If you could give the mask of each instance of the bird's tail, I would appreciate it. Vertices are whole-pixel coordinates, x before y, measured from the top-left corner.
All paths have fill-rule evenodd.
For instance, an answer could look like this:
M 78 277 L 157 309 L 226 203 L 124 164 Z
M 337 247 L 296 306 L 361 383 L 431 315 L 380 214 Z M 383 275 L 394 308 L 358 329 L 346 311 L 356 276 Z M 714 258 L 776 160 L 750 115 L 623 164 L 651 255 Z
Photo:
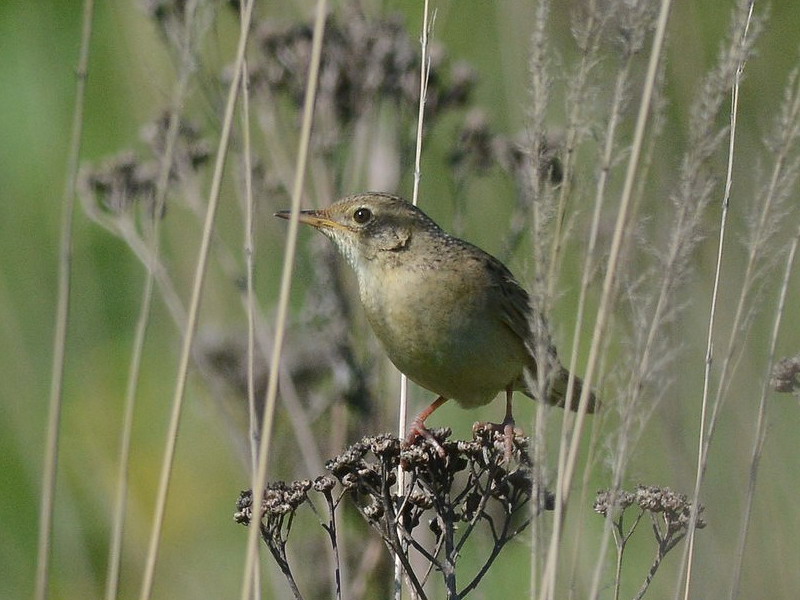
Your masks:
M 567 395 L 568 382 L 570 374 L 568 370 L 562 367 L 554 377 L 551 385 L 548 403 L 577 412 L 579 408 L 580 399 L 583 388 L 583 382 L 581 378 L 574 376 L 573 387 L 570 399 L 567 402 L 566 393 Z M 600 403 L 597 399 L 593 391 L 590 390 L 586 411 L 588 413 L 593 413 L 600 408 Z

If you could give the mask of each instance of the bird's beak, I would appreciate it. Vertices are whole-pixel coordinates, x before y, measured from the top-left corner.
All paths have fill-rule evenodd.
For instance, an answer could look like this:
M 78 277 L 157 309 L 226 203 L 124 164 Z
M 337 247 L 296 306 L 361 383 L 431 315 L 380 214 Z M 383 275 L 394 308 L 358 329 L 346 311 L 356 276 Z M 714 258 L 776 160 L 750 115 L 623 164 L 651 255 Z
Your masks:
M 318 229 L 345 228 L 342 224 L 330 218 L 325 210 L 303 210 L 299 212 L 298 221 L 301 223 L 306 224 Z M 283 210 L 274 213 L 274 216 L 288 220 L 291 218 L 291 210 Z

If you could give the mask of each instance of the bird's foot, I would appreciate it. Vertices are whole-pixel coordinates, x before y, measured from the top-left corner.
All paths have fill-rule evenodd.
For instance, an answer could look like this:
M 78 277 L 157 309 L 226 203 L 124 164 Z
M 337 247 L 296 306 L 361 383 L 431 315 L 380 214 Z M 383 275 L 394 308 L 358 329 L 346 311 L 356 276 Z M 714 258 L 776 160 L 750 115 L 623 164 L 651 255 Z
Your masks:
M 439 442 L 427 428 L 422 421 L 416 420 L 410 426 L 405 442 L 410 446 L 414 444 L 420 439 L 424 439 L 436 450 L 440 457 L 444 458 L 446 455 L 446 451 Z
M 473 433 L 487 429 L 493 432 L 499 433 L 503 435 L 504 447 L 504 459 L 506 464 L 510 463 L 514 450 L 514 439 L 515 435 L 524 435 L 523 430 L 515 426 L 515 422 L 513 417 L 506 417 L 502 423 L 484 422 L 476 422 L 473 426 Z

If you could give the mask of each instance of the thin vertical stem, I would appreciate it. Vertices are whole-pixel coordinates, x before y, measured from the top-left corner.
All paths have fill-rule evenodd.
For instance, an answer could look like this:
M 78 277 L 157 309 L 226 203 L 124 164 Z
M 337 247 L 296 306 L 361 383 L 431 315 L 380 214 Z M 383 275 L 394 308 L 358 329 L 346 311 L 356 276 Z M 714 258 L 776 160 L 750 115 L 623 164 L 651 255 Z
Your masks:
M 249 528 L 246 550 L 245 566 L 240 599 L 246 600 L 251 589 L 257 553 L 257 544 L 261 514 L 261 494 L 267 478 L 269 454 L 276 401 L 281 351 L 285 334 L 299 220 L 300 201 L 303 194 L 306 167 L 308 159 L 311 131 L 318 80 L 327 3 L 323 0 L 317 0 L 310 63 L 304 105 L 299 147 L 292 194 L 291 211 L 282 271 L 281 285 L 277 309 L 275 331 L 270 366 L 257 463 L 258 467 L 252 491 L 254 500 L 255 512 Z
M 599 306 L 579 406 L 568 449 L 566 440 L 562 439 L 559 456 L 554 527 L 550 542 L 540 598 L 555 598 L 556 569 L 563 523 L 583 425 L 596 367 L 598 363 L 608 321 L 610 317 L 613 295 L 616 285 L 616 274 L 627 224 L 629 219 L 633 188 L 651 105 L 671 4 L 671 0 L 662 0 L 651 51 L 622 193 L 616 222 Z
M 527 128 L 529 135 L 528 145 L 534 153 L 542 146 L 545 127 L 545 118 L 551 90 L 548 62 L 545 60 L 550 4 L 549 0 L 541 0 L 537 3 L 530 40 L 530 49 L 528 58 L 531 95 L 529 103 L 529 121 Z M 543 403 L 537 403 L 532 450 L 534 493 L 535 500 L 531 505 L 531 541 L 529 599 L 533 600 L 539 596 L 543 574 L 545 539 L 545 530 L 539 509 L 544 499 L 545 474 L 544 469 L 546 449 L 546 409 Z M 546 251 L 539 240 L 545 237 L 539 235 L 541 219 L 542 202 L 537 199 L 540 189 L 540 171 L 537 167 L 530 170 L 530 190 L 533 198 L 531 215 L 533 250 L 540 265 L 545 265 L 544 258 Z M 539 377 L 539 388 L 544 390 L 544 379 Z M 537 293 L 546 295 L 539 284 Z
M 776 346 L 785 307 L 785 303 L 800 237 L 800 228 L 799 226 L 787 258 L 776 314 L 770 341 L 769 356 L 767 362 L 767 370 L 763 381 L 758 413 L 755 429 L 756 434 L 751 454 L 750 470 L 742 522 L 735 558 L 736 562 L 732 578 L 733 582 L 729 599 L 734 600 L 739 594 L 744 553 L 750 522 L 760 461 L 767 432 L 767 403 L 769 394 L 770 374 L 775 364 Z
M 250 127 L 249 80 L 247 63 L 245 59 L 242 64 L 242 77 L 241 84 L 243 155 L 245 194 L 245 230 L 244 249 L 246 268 L 246 300 L 247 326 L 247 391 L 249 426 L 248 426 L 251 467 L 251 478 L 256 479 L 259 437 L 258 420 L 255 393 L 255 316 L 256 312 L 254 286 L 254 213 Z M 256 568 L 253 577 L 253 600 L 259 600 L 261 596 L 260 586 L 260 570 Z
M 574 374 L 577 362 L 577 350 L 585 312 L 585 306 L 591 275 L 595 267 L 593 260 L 595 255 L 602 208 L 605 201 L 608 178 L 613 161 L 613 151 L 623 103 L 633 59 L 632 55 L 627 58 L 624 66 L 618 73 L 616 81 L 611 116 L 604 136 L 606 141 L 603 152 L 601 167 L 596 187 L 595 204 L 589 243 L 585 256 L 575 329 L 573 335 L 573 347 L 569 370 Z M 595 598 L 600 585 L 601 572 L 610 533 L 612 521 L 609 515 L 606 521 L 600 546 L 600 552 L 593 577 L 590 597 Z M 611 490 L 616 491 L 619 485 L 618 479 L 621 475 L 621 468 L 614 468 L 615 480 Z M 567 397 L 571 397 L 574 380 L 572 376 L 568 382 Z M 617 560 L 621 562 L 621 551 Z M 576 543 L 576 552 L 580 545 Z M 617 459 L 623 458 L 620 453 Z
M 128 475 L 132 431 L 144 345 L 150 320 L 156 271 L 160 245 L 160 221 L 163 211 L 174 149 L 179 130 L 181 109 L 189 78 L 189 69 L 185 70 L 176 89 L 175 102 L 172 110 L 165 138 L 165 148 L 160 167 L 159 178 L 157 183 L 153 227 L 151 233 L 151 251 L 152 263 L 146 263 L 146 272 L 139 314 L 136 329 L 126 390 L 119 459 L 115 508 L 114 510 L 106 586 L 106 600 L 111 600 L 117 597 L 118 590 L 123 528 L 127 501 Z
M 245 231 L 244 250 L 246 265 L 246 302 L 247 324 L 247 390 L 249 421 L 249 433 L 251 468 L 253 476 L 256 472 L 259 436 L 255 394 L 255 300 L 253 276 L 254 266 L 254 212 L 252 178 L 249 102 L 249 85 L 246 62 L 243 64 L 242 85 L 242 114 L 244 177 L 245 187 Z
M 429 0 L 425 0 L 423 7 L 423 24 L 421 38 L 420 88 L 416 137 L 415 164 L 413 183 L 412 204 L 416 206 L 419 200 L 419 189 L 421 178 L 421 161 L 424 120 L 424 114 L 430 65 L 430 59 L 428 51 L 428 43 L 430 31 L 432 27 L 432 18 L 429 23 Z M 398 416 L 398 437 L 404 440 L 408 409 L 408 377 L 401 372 L 400 381 L 400 392 Z M 394 567 L 394 593 L 397 600 L 402 597 L 402 565 L 399 556 L 395 556 Z M 405 489 L 405 472 L 402 467 L 398 465 L 397 472 L 397 488 L 403 493 Z
M 180 129 L 180 118 L 192 71 L 192 49 L 191 36 L 193 20 L 196 13 L 196 2 L 190 2 L 184 7 L 185 19 L 184 38 L 182 42 L 179 78 L 174 93 L 156 187 L 153 225 L 150 234 L 150 262 L 145 262 L 145 279 L 136 329 L 126 390 L 120 447 L 115 507 L 113 513 L 105 596 L 106 600 L 113 600 L 118 594 L 124 523 L 127 502 L 128 478 L 132 432 L 143 352 L 151 315 L 151 310 L 160 250 L 161 216 L 163 212 L 176 143 Z
M 242 22 L 232 82 L 228 94 L 203 231 L 194 278 L 191 298 L 180 358 L 169 426 L 158 489 L 154 516 L 140 595 L 140 600 L 148 600 L 151 596 L 166 507 L 166 503 L 169 490 L 186 385 L 190 358 L 199 315 L 200 302 L 205 278 L 212 236 L 235 109 L 240 87 L 240 81 L 252 11 L 252 2 L 246 2 L 243 7 Z
M 434 16 L 429 22 L 429 1 L 425 0 L 423 10 L 423 27 L 421 39 L 420 91 L 419 98 L 415 156 L 415 164 L 412 199 L 414 205 L 418 204 L 419 194 L 419 188 L 421 177 L 421 165 L 422 143 L 424 124 L 424 111 L 427 93 L 427 89 L 430 67 L 430 58 L 428 52 L 428 43 L 431 28 L 432 30 Z
M 57 472 L 61 413 L 63 402 L 63 384 L 66 353 L 66 339 L 70 305 L 73 228 L 75 193 L 81 148 L 84 116 L 86 82 L 88 77 L 89 52 L 94 14 L 94 0 L 86 0 L 84 4 L 81 39 L 81 45 L 76 73 L 76 96 L 66 173 L 66 181 L 62 201 L 62 217 L 59 249 L 58 296 L 53 344 L 53 354 L 44 463 L 42 477 L 42 491 L 39 521 L 36 581 L 34 596 L 35 600 L 43 600 L 47 595 Z
M 713 359 L 713 339 L 720 280 L 722 259 L 726 232 L 732 182 L 738 108 L 738 101 L 741 77 L 744 67 L 744 57 L 736 70 L 732 91 L 729 145 L 726 179 L 720 221 L 720 230 L 709 318 L 703 382 L 703 391 L 701 404 L 700 427 L 698 434 L 698 448 L 695 485 L 692 497 L 692 508 L 688 531 L 688 538 L 684 564 L 686 573 L 683 600 L 688 600 L 692 574 L 696 525 L 698 513 L 700 489 L 703 481 L 705 458 L 708 447 L 706 430 L 711 367 Z M 740 45 L 745 46 L 754 7 L 754 0 L 750 1 L 748 14 Z

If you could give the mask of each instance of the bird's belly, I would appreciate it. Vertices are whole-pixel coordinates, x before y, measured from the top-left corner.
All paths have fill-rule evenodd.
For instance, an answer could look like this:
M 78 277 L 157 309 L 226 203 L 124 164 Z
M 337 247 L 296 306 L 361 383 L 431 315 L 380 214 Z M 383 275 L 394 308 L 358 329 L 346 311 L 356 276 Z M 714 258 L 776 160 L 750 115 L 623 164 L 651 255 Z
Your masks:
M 522 341 L 503 323 L 484 306 L 479 297 L 458 304 L 438 302 L 433 290 L 424 303 L 381 302 L 379 310 L 365 302 L 369 320 L 392 362 L 415 383 L 443 397 L 456 400 L 465 407 L 477 406 L 487 403 L 521 376 L 528 357 Z M 386 311 L 387 304 L 394 307 L 390 313 Z

